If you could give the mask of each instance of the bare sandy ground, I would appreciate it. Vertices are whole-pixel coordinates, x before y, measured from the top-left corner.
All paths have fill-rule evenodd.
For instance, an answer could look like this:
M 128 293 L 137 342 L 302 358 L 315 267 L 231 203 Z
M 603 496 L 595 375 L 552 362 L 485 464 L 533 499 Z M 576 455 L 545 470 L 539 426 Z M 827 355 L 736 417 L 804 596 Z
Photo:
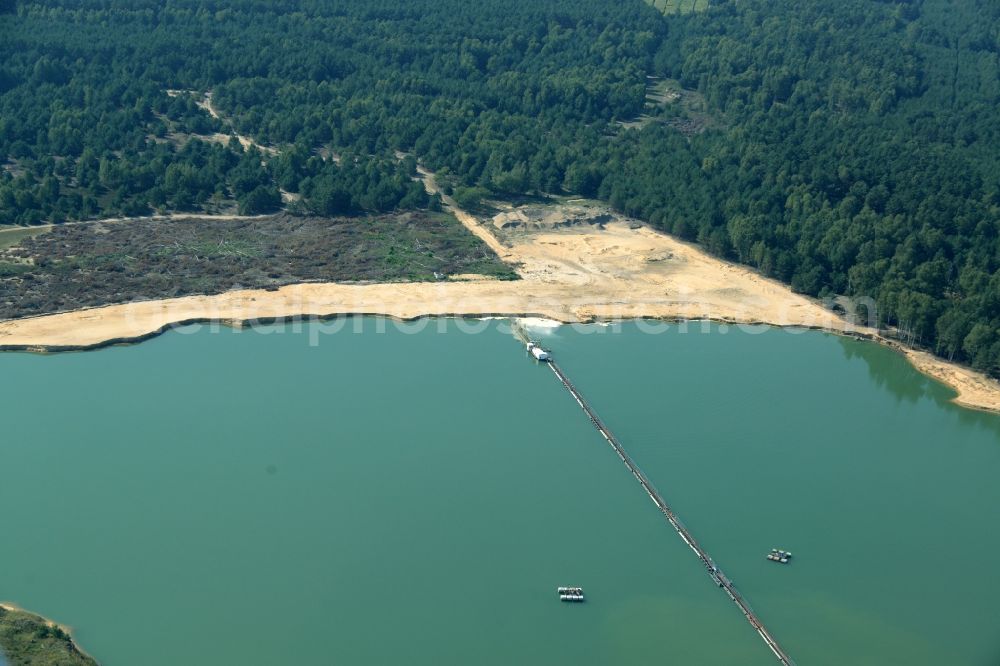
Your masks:
M 169 213 L 138 217 L 114 217 L 86 220 L 75 220 L 61 223 L 57 226 L 69 226 L 117 223 L 125 223 L 137 220 L 151 221 L 164 220 L 172 220 L 196 218 L 200 220 L 249 220 L 269 217 L 269 214 L 255 215 L 221 214 L 192 213 Z M 27 227 L 15 227 L 0 230 L 0 236 L 7 233 L 21 233 L 28 231 L 40 233 L 51 229 L 58 225 L 50 224 Z
M 242 146 L 244 150 L 248 150 L 251 146 L 255 147 L 263 153 L 267 155 L 273 155 L 278 152 L 273 148 L 261 145 L 252 138 L 238 133 L 234 129 L 230 120 L 221 116 L 213 105 L 211 92 L 207 92 L 196 104 L 208 113 L 214 118 L 223 122 L 228 125 L 232 134 L 217 133 L 208 137 L 208 140 L 223 144 L 227 144 L 231 136 L 235 136 Z
M 680 319 L 712 319 L 736 322 L 765 322 L 783 326 L 798 325 L 848 332 L 856 329 L 823 307 L 747 270 L 708 257 L 692 247 L 647 229 L 630 229 L 626 223 L 615 223 L 602 230 L 577 228 L 522 236 L 502 248 L 505 258 L 517 262 L 522 281 L 508 282 L 463 275 L 464 280 L 431 283 L 347 284 L 306 284 L 287 286 L 276 291 L 252 290 L 118 305 L 0 323 L 0 346 L 29 348 L 93 347 L 111 340 L 139 339 L 175 322 L 197 320 L 243 321 L 296 315 L 379 314 L 405 319 L 429 315 L 533 315 L 568 322 L 644 317 Z
M 750 326 L 761 324 L 809 327 L 870 338 L 898 348 L 922 371 L 954 388 L 959 394 L 955 402 L 974 408 L 1000 411 L 1000 385 L 986 376 L 918 351 L 905 350 L 878 337 L 874 330 L 855 326 L 819 304 L 749 270 L 714 258 L 690 245 L 654 231 L 622 221 L 600 227 L 574 227 L 548 232 L 516 234 L 504 243 L 475 217 L 459 209 L 445 196 L 459 220 L 507 261 L 515 265 L 522 280 L 513 282 L 462 275 L 457 279 L 432 283 L 349 284 L 295 284 L 275 291 L 247 290 L 215 295 L 132 303 L 0 323 L 0 349 L 60 350 L 92 348 L 112 343 L 142 340 L 181 322 L 210 321 L 238 323 L 302 316 L 329 316 L 341 314 L 378 314 L 403 319 L 437 315 L 498 316 L 539 316 L 567 323 L 639 318 L 712 320 Z M 430 174 L 423 174 L 429 189 L 435 189 Z

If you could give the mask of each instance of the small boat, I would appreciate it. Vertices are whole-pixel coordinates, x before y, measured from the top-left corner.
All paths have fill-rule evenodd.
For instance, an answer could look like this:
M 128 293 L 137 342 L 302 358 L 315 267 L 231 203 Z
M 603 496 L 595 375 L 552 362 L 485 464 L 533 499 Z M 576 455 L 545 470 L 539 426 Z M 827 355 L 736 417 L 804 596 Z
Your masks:
M 566 602 L 581 602 L 585 601 L 582 587 L 558 587 L 557 592 L 561 601 Z
M 786 551 L 774 548 L 766 557 L 768 560 L 785 564 L 789 563 L 792 556 L 791 552 Z

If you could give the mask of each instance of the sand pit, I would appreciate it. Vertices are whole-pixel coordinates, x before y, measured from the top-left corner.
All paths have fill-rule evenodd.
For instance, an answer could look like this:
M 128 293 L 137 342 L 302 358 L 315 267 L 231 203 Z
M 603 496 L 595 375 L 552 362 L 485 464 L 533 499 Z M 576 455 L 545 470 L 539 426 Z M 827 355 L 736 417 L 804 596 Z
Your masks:
M 637 318 L 692 319 L 807 327 L 858 335 L 883 342 L 873 330 L 851 324 L 824 306 L 748 269 L 709 256 L 693 246 L 624 219 L 599 227 L 588 225 L 514 234 L 502 242 L 488 227 L 444 197 L 462 223 L 516 268 L 522 280 L 510 282 L 463 275 L 458 279 L 430 283 L 344 284 L 332 283 L 291 285 L 274 291 L 244 290 L 213 296 L 199 296 L 125 304 L 0 323 L 0 348 L 43 350 L 81 349 L 144 339 L 181 322 L 213 320 L 233 323 L 296 316 L 330 316 L 340 314 L 380 314 L 404 319 L 437 315 L 501 316 L 533 315 L 570 323 Z M 959 391 L 958 403 L 979 409 L 1000 410 L 1000 384 L 983 375 L 920 352 L 903 350 L 919 369 Z

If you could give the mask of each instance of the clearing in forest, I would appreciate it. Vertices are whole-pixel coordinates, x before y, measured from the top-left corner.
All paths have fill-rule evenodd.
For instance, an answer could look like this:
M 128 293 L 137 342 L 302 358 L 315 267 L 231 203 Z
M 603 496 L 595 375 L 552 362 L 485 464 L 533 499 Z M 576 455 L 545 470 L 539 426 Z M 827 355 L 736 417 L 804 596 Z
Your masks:
M 647 0 L 647 2 L 665 14 L 682 14 L 694 12 L 703 11 L 708 8 L 709 0 Z

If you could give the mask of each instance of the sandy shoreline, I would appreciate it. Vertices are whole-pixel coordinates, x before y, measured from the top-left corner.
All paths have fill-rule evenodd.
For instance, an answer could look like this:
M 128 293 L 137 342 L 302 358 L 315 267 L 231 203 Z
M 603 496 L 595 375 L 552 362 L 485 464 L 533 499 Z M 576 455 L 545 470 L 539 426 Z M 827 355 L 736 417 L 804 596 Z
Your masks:
M 973 369 L 943 360 L 925 351 L 903 348 L 896 343 L 883 341 L 884 343 L 900 352 L 921 372 L 955 390 L 958 394 L 952 401 L 964 407 L 984 411 L 1000 413 L 1000 383 Z
M 1000 383 L 974 371 L 881 338 L 876 331 L 850 323 L 822 305 L 744 267 L 713 258 L 692 245 L 624 220 L 599 228 L 589 226 L 514 235 L 504 242 L 471 214 L 455 210 L 460 221 L 515 267 L 522 280 L 510 282 L 464 275 L 460 279 L 430 283 L 351 284 L 313 283 L 287 286 L 274 291 L 251 290 L 115 305 L 0 323 L 0 350 L 59 351 L 81 350 L 144 340 L 177 326 L 196 322 L 261 323 L 293 317 L 329 318 L 344 315 L 381 315 L 403 320 L 434 316 L 500 317 L 536 316 L 568 323 L 637 319 L 708 320 L 737 324 L 811 328 L 866 338 L 888 345 L 904 354 L 919 370 L 958 391 L 957 404 L 983 410 L 1000 411 Z
M 62 625 L 50 619 L 28 610 L 18 605 L 8 601 L 0 601 L 0 609 L 7 610 L 5 611 L 23 613 L 31 615 L 41 619 L 48 625 L 52 627 L 58 627 L 69 633 L 70 628 L 65 625 Z

